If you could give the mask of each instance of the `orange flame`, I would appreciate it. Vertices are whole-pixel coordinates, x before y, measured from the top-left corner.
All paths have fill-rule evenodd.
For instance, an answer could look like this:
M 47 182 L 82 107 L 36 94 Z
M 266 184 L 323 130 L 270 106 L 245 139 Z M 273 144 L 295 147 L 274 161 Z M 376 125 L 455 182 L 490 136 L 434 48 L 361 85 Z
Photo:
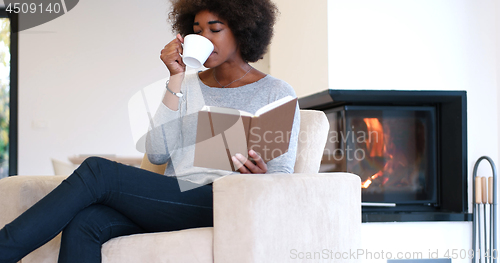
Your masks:
M 378 118 L 364 118 L 363 120 L 367 127 L 368 135 L 367 133 L 368 138 L 366 141 L 367 150 L 369 151 L 370 157 L 382 157 L 385 151 L 384 138 L 384 131 L 383 127 Z
M 383 171 L 380 171 L 378 172 L 373 175 L 368 179 L 363 182 L 362 183 L 362 188 L 367 188 L 371 185 L 372 181 L 378 178 L 379 177 L 383 176 Z M 388 179 L 388 178 L 386 178 L 384 179 L 384 183 L 387 182 Z M 385 179 L 386 179 L 387 179 L 386 181 Z
M 384 131 L 383 127 L 378 118 L 364 118 L 363 120 L 367 127 L 368 134 L 368 138 L 366 141 L 366 146 L 369 153 L 370 157 L 381 157 L 385 155 L 386 149 L 384 142 Z M 362 183 L 361 187 L 366 189 L 372 184 L 373 180 L 383 176 L 383 171 L 381 170 L 376 173 L 364 181 Z M 383 183 L 387 182 L 388 178 L 384 178 Z M 373 138 L 372 135 L 376 135 Z

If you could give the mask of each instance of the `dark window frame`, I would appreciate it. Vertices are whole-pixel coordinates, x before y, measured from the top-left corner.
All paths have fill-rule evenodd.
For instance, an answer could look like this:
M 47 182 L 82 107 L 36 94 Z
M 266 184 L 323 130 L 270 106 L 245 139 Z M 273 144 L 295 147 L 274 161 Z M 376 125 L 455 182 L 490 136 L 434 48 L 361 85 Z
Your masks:
M 10 51 L 11 55 L 10 68 L 10 103 L 9 140 L 9 176 L 17 175 L 18 171 L 18 30 L 19 26 L 17 14 L 11 14 L 6 11 L 5 7 L 0 8 L 0 18 L 10 18 L 11 30 Z

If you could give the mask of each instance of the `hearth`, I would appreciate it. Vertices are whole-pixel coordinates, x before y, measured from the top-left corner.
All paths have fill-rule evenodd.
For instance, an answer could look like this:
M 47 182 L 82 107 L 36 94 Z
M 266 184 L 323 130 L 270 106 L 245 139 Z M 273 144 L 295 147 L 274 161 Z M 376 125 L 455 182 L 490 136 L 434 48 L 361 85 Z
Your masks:
M 363 218 L 364 222 L 389 221 L 469 221 L 467 194 L 467 148 L 466 91 L 417 91 L 327 90 L 299 99 L 301 109 L 310 109 L 323 110 L 327 116 L 330 123 L 330 130 L 320 169 L 321 172 L 345 171 L 355 173 L 361 177 L 363 209 Z

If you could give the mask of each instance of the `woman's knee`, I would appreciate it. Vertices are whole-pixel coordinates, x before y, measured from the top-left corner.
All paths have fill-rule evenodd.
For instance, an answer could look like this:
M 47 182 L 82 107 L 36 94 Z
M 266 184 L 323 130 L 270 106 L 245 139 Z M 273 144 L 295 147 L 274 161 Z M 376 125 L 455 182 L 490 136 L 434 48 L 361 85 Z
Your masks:
M 77 168 L 75 172 L 80 176 L 87 177 L 91 177 L 87 179 L 101 179 L 105 176 L 108 177 L 113 176 L 115 170 L 113 167 L 116 163 L 107 159 L 99 157 L 89 157 L 84 160 L 81 165 Z
M 100 157 L 93 156 L 85 159 L 80 166 L 82 167 L 83 166 L 91 169 L 92 171 L 97 172 L 101 171 L 102 170 L 107 166 L 111 165 L 113 162 L 107 159 Z
M 84 188 L 88 190 L 96 200 L 102 200 L 105 196 L 109 189 L 114 184 L 114 180 L 117 169 L 114 169 L 115 163 L 106 159 L 95 157 L 90 157 L 85 160 L 75 171 L 72 175 L 67 178 L 65 182 L 72 187 L 76 187 L 80 189 Z

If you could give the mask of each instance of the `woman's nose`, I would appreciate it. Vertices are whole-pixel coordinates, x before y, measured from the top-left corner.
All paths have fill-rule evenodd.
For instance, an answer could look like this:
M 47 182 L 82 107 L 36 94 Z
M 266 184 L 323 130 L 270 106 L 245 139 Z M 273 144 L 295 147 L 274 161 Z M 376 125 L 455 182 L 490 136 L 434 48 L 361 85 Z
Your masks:
M 210 33 L 212 33 L 208 30 L 204 30 L 199 34 L 202 36 L 210 40 L 211 42 Z

